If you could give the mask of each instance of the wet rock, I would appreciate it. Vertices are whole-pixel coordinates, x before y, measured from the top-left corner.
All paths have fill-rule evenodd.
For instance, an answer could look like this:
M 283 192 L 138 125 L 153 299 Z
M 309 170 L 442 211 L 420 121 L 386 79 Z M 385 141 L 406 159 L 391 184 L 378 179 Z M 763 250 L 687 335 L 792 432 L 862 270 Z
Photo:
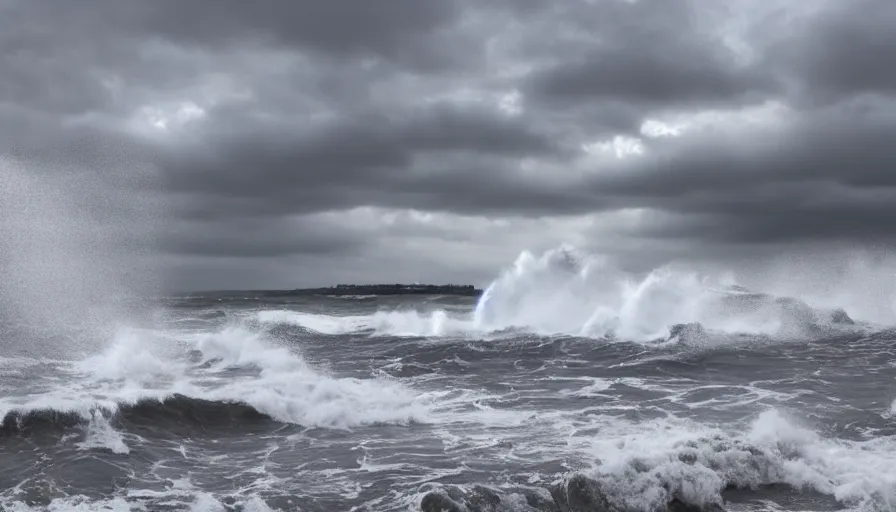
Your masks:
M 698 340 L 706 337 L 706 331 L 702 324 L 693 321 L 692 323 L 676 324 L 671 327 L 667 341 L 671 341 L 676 339 L 679 341 L 687 341 Z
M 831 322 L 836 324 L 849 325 L 853 325 L 856 323 L 849 316 L 844 309 L 838 308 L 831 313 Z
M 526 504 L 533 509 L 544 512 L 560 512 L 560 509 L 553 499 L 549 495 L 547 496 L 535 491 L 526 491 L 522 493 L 525 498 Z
M 489 488 L 477 485 L 470 491 L 470 495 L 466 503 L 471 512 L 492 512 L 498 510 L 501 504 L 502 498 L 498 493 Z
M 47 507 L 54 499 L 63 497 L 66 495 L 59 490 L 54 482 L 47 480 L 38 480 L 29 483 L 20 488 L 16 500 L 21 502 L 30 507 Z
M 802 325 L 809 326 L 814 324 L 816 319 L 815 311 L 809 305 L 802 301 L 791 297 L 780 297 L 775 299 L 775 303 L 780 307 L 782 312 L 786 314 L 797 325 Z
M 423 498 L 420 505 L 422 512 L 467 512 L 465 507 L 444 494 L 437 492 L 428 492 Z
M 682 462 L 686 464 L 692 465 L 696 463 L 698 457 L 696 453 L 690 452 L 683 452 L 678 455 L 678 459 Z
M 725 512 L 721 506 L 717 504 L 712 504 L 701 506 L 685 502 L 675 497 L 667 506 L 666 512 Z
M 551 487 L 550 492 L 560 511 L 565 512 L 598 512 L 613 511 L 605 494 L 597 481 L 582 475 L 576 475 L 571 477 L 566 481 Z
M 441 487 L 438 491 L 433 491 L 426 494 L 421 502 L 421 509 L 425 512 L 497 512 L 507 509 L 501 507 L 505 497 L 500 493 L 487 487 L 477 485 L 467 490 L 454 486 Z

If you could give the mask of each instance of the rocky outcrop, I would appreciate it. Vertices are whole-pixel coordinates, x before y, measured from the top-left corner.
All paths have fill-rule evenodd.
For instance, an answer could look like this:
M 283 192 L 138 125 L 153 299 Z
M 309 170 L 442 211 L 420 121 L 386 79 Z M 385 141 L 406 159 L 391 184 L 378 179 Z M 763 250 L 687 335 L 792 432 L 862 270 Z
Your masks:
M 575 475 L 567 480 L 550 488 L 550 493 L 561 512 L 600 512 L 613 510 L 605 494 L 597 481 L 581 475 Z
M 506 510 L 506 508 L 502 508 L 502 497 L 498 492 L 483 486 L 475 486 L 468 490 L 453 486 L 448 486 L 437 491 L 433 491 L 426 494 L 421 501 L 421 509 L 425 512 L 496 512 Z
M 671 327 L 668 337 L 664 341 L 699 341 L 707 337 L 707 333 L 703 325 L 697 322 L 691 322 L 693 323 L 680 324 L 676 324 Z
M 472 285 L 456 285 L 452 284 L 444 285 L 414 284 L 387 284 L 365 285 L 340 284 L 333 287 L 319 288 L 297 289 L 289 291 L 286 295 L 321 295 L 344 296 L 356 295 L 360 296 L 369 295 L 450 295 L 477 296 L 482 295 L 482 290 L 476 288 Z
M 854 325 L 855 323 L 849 316 L 843 308 L 839 308 L 832 311 L 830 317 L 831 322 L 835 324 L 848 325 Z
M 423 498 L 420 505 L 423 512 L 466 512 L 467 507 L 456 501 L 446 494 L 438 492 L 428 492 Z
M 637 512 L 619 509 L 611 502 L 599 481 L 579 474 L 570 477 L 545 489 L 537 489 L 527 488 L 496 490 L 479 485 L 468 488 L 453 486 L 444 486 L 424 494 L 419 506 L 423 512 Z M 704 506 L 690 503 L 674 497 L 667 505 L 666 512 L 724 512 L 721 506 L 715 504 Z

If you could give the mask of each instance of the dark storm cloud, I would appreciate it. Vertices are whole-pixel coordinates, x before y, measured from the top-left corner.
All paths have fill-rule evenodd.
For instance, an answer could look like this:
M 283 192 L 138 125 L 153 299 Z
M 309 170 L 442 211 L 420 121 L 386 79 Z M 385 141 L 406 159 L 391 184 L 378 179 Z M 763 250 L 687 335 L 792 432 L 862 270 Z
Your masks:
M 575 104 L 593 99 L 614 99 L 627 102 L 685 103 L 689 102 L 710 103 L 736 99 L 764 85 L 762 79 L 747 72 L 732 69 L 721 59 L 699 57 L 699 48 L 675 48 L 682 58 L 680 62 L 669 61 L 664 54 L 668 47 L 648 47 L 635 50 L 628 48 L 599 49 L 583 57 L 573 57 L 571 62 L 556 65 L 536 73 L 528 90 L 546 99 L 555 99 Z
M 700 139 L 682 147 L 672 145 L 646 161 L 592 179 L 592 190 L 611 195 L 624 204 L 686 215 L 675 223 L 644 227 L 644 235 L 666 237 L 679 236 L 697 241 L 766 243 L 809 240 L 896 241 L 896 231 L 890 221 L 896 214 L 896 179 L 892 171 L 896 165 L 896 155 L 891 148 L 896 132 L 896 116 L 878 120 L 871 115 L 836 109 L 832 112 L 804 114 L 805 118 L 783 132 L 751 133 L 749 142 L 738 139 L 721 139 L 702 133 Z
M 886 0 L 858 0 L 853 2 L 834 2 L 814 15 L 789 26 L 787 35 L 776 38 L 770 49 L 775 62 L 783 68 L 798 71 L 801 82 L 798 88 L 800 92 L 824 101 L 835 101 L 858 94 L 867 93 L 890 94 L 896 93 L 896 70 L 892 65 L 892 57 L 896 52 L 896 4 Z
M 770 90 L 775 86 L 773 77 L 757 66 L 739 64 L 733 50 L 722 43 L 699 18 L 700 10 L 712 7 L 709 3 L 680 0 L 671 0 L 663 2 L 649 1 L 570 2 L 558 10 L 562 13 L 555 22 L 568 30 L 572 28 L 583 34 L 569 42 L 556 43 L 554 59 L 531 73 L 525 89 L 543 101 L 561 102 L 576 106 L 584 102 L 618 101 L 640 105 L 674 105 L 682 103 L 713 104 L 743 100 Z
M 175 0 L 162 0 L 155 2 L 139 2 L 139 15 L 134 21 L 138 25 L 181 41 L 213 46 L 232 43 L 240 39 L 261 39 L 288 46 L 296 46 L 340 55 L 377 56 L 431 68 L 433 63 L 449 56 L 439 48 L 436 36 L 440 29 L 454 21 L 460 13 L 458 4 L 453 0 L 383 0 L 375 2 L 360 2 L 353 0 L 338 0 L 323 2 L 312 0 L 265 0 L 249 3 L 238 0 L 202 0 L 186 3 Z
M 896 51 L 896 7 L 884 0 L 812 3 L 687 0 L 569 0 L 552 3 L 509 0 L 485 4 L 466 0 L 312 1 L 267 0 L 262 2 L 144 0 L 0 1 L 0 152 L 39 163 L 41 171 L 66 173 L 66 163 L 101 177 L 90 194 L 119 198 L 90 217 L 106 225 L 138 223 L 146 208 L 130 214 L 124 205 L 156 198 L 168 229 L 159 229 L 159 251 L 198 266 L 201 258 L 280 258 L 280 264 L 296 255 L 354 257 L 377 246 L 378 229 L 355 229 L 348 211 L 360 207 L 504 218 L 556 218 L 638 208 L 653 212 L 650 222 L 605 228 L 674 257 L 687 256 L 687 246 L 704 254 L 728 255 L 732 248 L 808 240 L 838 243 L 892 239 L 895 200 L 896 75 L 887 58 Z M 612 153 L 590 154 L 584 148 L 611 144 L 615 136 L 636 137 L 641 153 L 618 160 Z M 676 136 L 650 137 L 641 132 L 646 121 L 678 118 L 687 126 Z M 781 113 L 759 123 L 737 121 L 765 104 L 783 105 Z M 719 115 L 707 128 L 688 126 L 709 108 Z M 432 228 L 434 235 L 457 242 L 460 234 Z M 532 247 L 546 236 L 533 227 Z
M 163 247 L 172 254 L 193 256 L 268 257 L 273 258 L 298 254 L 314 255 L 338 253 L 343 254 L 359 252 L 366 241 L 349 230 L 338 232 L 329 227 L 305 219 L 258 218 L 232 220 L 226 223 L 210 221 L 181 221 L 173 223 L 161 237 Z
M 452 202 L 468 202 L 480 191 L 485 191 L 479 202 L 471 205 L 480 209 L 502 202 L 502 191 L 518 204 L 538 195 L 535 190 L 527 190 L 519 177 L 500 168 L 520 157 L 559 157 L 567 151 L 547 135 L 523 123 L 486 112 L 443 105 L 433 105 L 424 109 L 401 113 L 361 116 L 325 124 L 319 127 L 285 126 L 270 127 L 245 124 L 238 133 L 211 134 L 193 148 L 175 148 L 162 167 L 165 188 L 176 192 L 210 194 L 246 200 L 258 200 L 263 213 L 309 212 L 362 205 L 457 209 Z M 445 158 L 446 154 L 460 154 L 454 158 Z
M 595 178 L 603 190 L 617 194 L 643 195 L 647 197 L 675 199 L 684 195 L 700 192 L 722 193 L 726 191 L 740 193 L 745 187 L 758 186 L 813 184 L 820 181 L 865 188 L 896 185 L 896 177 L 892 171 L 896 161 L 892 147 L 893 135 L 896 131 L 896 114 L 889 119 L 877 119 L 862 113 L 852 114 L 837 108 L 836 112 L 806 114 L 806 119 L 783 131 L 771 129 L 764 133 L 749 133 L 749 139 L 719 137 L 713 134 L 702 133 L 688 141 L 676 141 L 657 145 L 657 155 Z

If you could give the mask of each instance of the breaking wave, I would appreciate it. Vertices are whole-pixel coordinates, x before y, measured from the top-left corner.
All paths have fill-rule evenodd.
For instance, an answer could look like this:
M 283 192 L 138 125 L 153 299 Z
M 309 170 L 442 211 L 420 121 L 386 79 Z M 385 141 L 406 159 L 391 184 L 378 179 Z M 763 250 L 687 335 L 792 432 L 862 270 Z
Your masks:
M 888 510 L 896 500 L 896 475 L 890 470 L 896 462 L 896 445 L 892 438 L 879 438 L 867 441 L 850 441 L 827 439 L 789 420 L 777 410 L 771 409 L 758 415 L 744 432 L 728 432 L 699 425 L 666 420 L 637 424 L 621 422 L 602 430 L 600 434 L 577 447 L 593 454 L 593 468 L 572 473 L 544 487 L 531 486 L 496 490 L 480 486 L 458 486 L 427 485 L 412 501 L 424 510 L 465 510 L 460 505 L 473 509 L 477 503 L 503 504 L 509 510 L 683 510 L 682 504 L 702 510 L 722 510 L 725 495 L 737 490 L 753 491 L 758 498 L 767 487 L 783 486 L 795 495 L 814 493 L 835 505 L 844 504 L 866 510 Z
M 400 384 L 384 379 L 333 378 L 317 371 L 291 350 L 277 345 L 260 333 L 238 326 L 231 326 L 214 333 L 201 333 L 175 340 L 167 339 L 160 333 L 125 330 L 105 352 L 62 368 L 75 379 L 70 386 L 28 396 L 10 396 L 0 399 L 0 432 L 9 435 L 82 425 L 120 424 L 127 425 L 158 421 L 160 425 L 214 425 L 237 419 L 252 421 L 264 418 L 309 427 L 345 429 L 374 424 L 402 424 L 425 421 L 429 407 L 428 402 Z
M 525 331 L 540 335 L 565 335 L 641 342 L 699 340 L 711 336 L 723 337 L 738 336 L 801 339 L 835 334 L 855 328 L 857 324 L 845 310 L 814 307 L 797 298 L 752 292 L 729 277 L 706 276 L 665 267 L 640 276 L 625 273 L 600 260 L 583 256 L 566 246 L 537 256 L 525 251 L 487 287 L 470 315 L 443 311 L 379 311 L 370 315 L 336 316 L 282 310 L 258 312 L 258 320 L 264 323 L 292 324 L 323 334 L 334 335 L 366 332 L 375 335 L 398 336 L 480 336 L 509 331 Z
M 271 420 L 269 416 L 244 403 L 234 402 L 213 401 L 176 394 L 166 397 L 141 399 L 134 403 L 117 403 L 112 408 L 100 403 L 88 408 L 90 414 L 86 415 L 81 412 L 48 409 L 14 410 L 7 412 L 0 425 L 0 433 L 7 436 L 40 433 L 46 431 L 57 431 L 79 426 L 86 427 L 102 419 L 112 424 L 125 425 L 141 425 L 164 429 L 168 427 L 177 429 L 190 428 L 207 430 L 218 426 L 223 429 L 230 429 L 236 424 L 257 421 Z
M 380 311 L 370 315 L 338 316 L 283 310 L 271 310 L 257 312 L 257 319 L 262 323 L 293 325 L 322 334 L 331 335 L 339 335 L 364 332 L 385 336 L 414 337 L 462 336 L 476 331 L 476 327 L 467 315 L 453 315 L 443 310 L 437 310 L 430 312 L 423 312 L 411 310 Z
M 541 333 L 554 333 L 594 337 L 608 337 L 634 341 L 651 341 L 667 338 L 674 334 L 675 327 L 688 324 L 699 325 L 699 332 L 714 331 L 721 333 L 776 337 L 800 337 L 813 336 L 854 323 L 845 311 L 816 309 L 797 299 L 752 292 L 737 284 L 732 277 L 718 278 L 666 267 L 653 270 L 642 278 L 624 273 L 601 261 L 581 256 L 569 247 L 549 251 L 537 258 L 528 252 L 521 254 L 514 264 L 490 285 L 477 305 L 474 315 L 474 324 L 494 330 L 515 327 L 525 327 Z

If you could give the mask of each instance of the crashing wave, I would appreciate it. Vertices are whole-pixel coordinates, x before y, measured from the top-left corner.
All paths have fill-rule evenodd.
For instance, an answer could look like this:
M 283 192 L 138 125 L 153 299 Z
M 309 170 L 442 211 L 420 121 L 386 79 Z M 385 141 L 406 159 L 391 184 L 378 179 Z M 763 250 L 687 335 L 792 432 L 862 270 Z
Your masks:
M 548 336 L 572 336 L 648 343 L 690 341 L 737 337 L 802 339 L 837 334 L 857 324 L 844 310 L 816 308 L 799 299 L 755 292 L 732 282 L 669 268 L 657 269 L 642 277 L 622 272 L 603 261 L 583 256 L 567 246 L 539 255 L 524 252 L 485 289 L 471 315 L 441 310 L 422 312 L 413 310 L 381 311 L 366 315 L 340 316 L 281 310 L 259 312 L 257 319 L 263 323 L 294 325 L 325 336 L 364 333 L 375 336 L 436 337 L 478 337 L 525 332 Z
M 142 399 L 134 403 L 120 403 L 113 407 L 101 404 L 86 408 L 86 412 L 62 411 L 51 409 L 15 410 L 8 411 L 0 423 L 0 434 L 5 436 L 18 435 L 30 435 L 48 431 L 57 431 L 79 426 L 88 426 L 93 419 L 99 416 L 118 426 L 144 426 L 162 429 L 199 429 L 206 430 L 219 426 L 224 429 L 230 429 L 237 423 L 271 420 L 270 416 L 260 412 L 250 405 L 240 402 L 213 401 L 176 394 L 167 397 Z
M 239 327 L 229 327 L 220 331 L 200 335 L 178 352 L 157 348 L 155 353 L 148 349 L 142 333 L 125 332 L 104 352 L 75 364 L 75 369 L 83 378 L 76 387 L 56 389 L 40 395 L 0 398 L 1 433 L 8 435 L 69 427 L 100 419 L 131 425 L 141 422 L 185 421 L 194 425 L 228 419 L 267 417 L 279 422 L 310 427 L 343 429 L 376 424 L 406 424 L 425 421 L 430 406 L 426 399 L 397 383 L 382 379 L 336 378 L 318 372 L 292 351 L 272 343 L 261 334 Z M 154 338 L 153 348 L 165 345 Z
M 526 251 L 489 286 L 476 307 L 473 323 L 482 330 L 495 330 L 524 327 L 541 334 L 560 334 L 650 342 L 680 337 L 684 325 L 698 326 L 689 330 L 701 333 L 720 333 L 778 337 L 799 337 L 814 336 L 854 324 L 846 311 L 817 309 L 798 299 L 753 292 L 742 286 L 722 280 L 670 268 L 655 269 L 642 278 L 623 272 L 602 261 L 570 256 L 571 249 L 564 247 L 536 257 Z
M 662 421 L 655 424 L 620 425 L 617 431 L 609 430 L 593 441 L 592 449 L 598 458 L 593 469 L 571 473 L 545 485 L 511 486 L 503 485 L 498 489 L 478 485 L 458 486 L 432 484 L 422 487 L 414 502 L 423 511 L 505 510 L 566 511 L 582 510 L 623 511 L 718 511 L 736 499 L 758 500 L 773 496 L 793 500 L 794 496 L 801 496 L 811 504 L 803 509 L 839 509 L 845 506 L 862 510 L 889 510 L 896 499 L 896 477 L 890 469 L 895 461 L 893 440 L 886 438 L 858 441 L 828 439 L 792 423 L 776 410 L 770 409 L 757 416 L 748 432 L 729 433 L 691 425 L 686 429 Z

